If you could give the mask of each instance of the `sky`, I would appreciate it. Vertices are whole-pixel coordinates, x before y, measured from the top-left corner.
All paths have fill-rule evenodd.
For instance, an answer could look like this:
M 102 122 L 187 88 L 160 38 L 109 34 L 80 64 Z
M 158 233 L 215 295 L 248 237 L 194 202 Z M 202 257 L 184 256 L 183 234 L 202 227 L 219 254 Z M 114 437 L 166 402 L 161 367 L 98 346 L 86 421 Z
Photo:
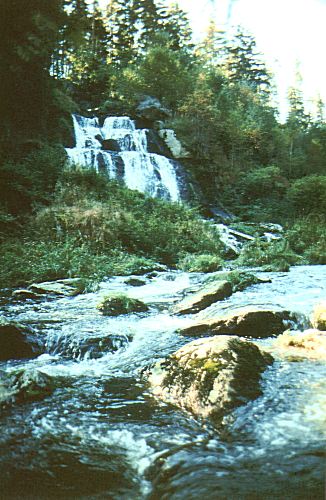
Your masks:
M 287 110 L 286 96 L 288 88 L 295 84 L 295 76 L 298 68 L 302 78 L 301 87 L 304 95 L 307 111 L 314 111 L 314 101 L 319 93 L 326 104 L 326 66 L 325 61 L 326 39 L 326 0 L 183 0 L 179 0 L 180 7 L 187 11 L 196 35 L 200 36 L 205 30 L 209 18 L 213 17 L 219 26 L 230 27 L 240 25 L 253 34 L 256 40 L 258 49 L 263 55 L 268 66 L 273 72 L 276 84 L 281 121 L 285 119 Z
M 326 104 L 326 66 L 325 61 L 326 39 L 326 0 L 178 0 L 179 5 L 188 13 L 196 39 L 200 39 L 207 27 L 209 19 L 213 18 L 219 26 L 225 28 L 240 25 L 251 33 L 255 37 L 258 50 L 263 54 L 263 58 L 274 75 L 278 97 L 278 103 L 281 121 L 285 121 L 287 109 L 286 95 L 289 87 L 295 84 L 295 76 L 298 68 L 302 77 L 301 87 L 305 100 L 307 111 L 314 111 L 314 101 L 319 94 Z M 107 4 L 106 0 L 102 0 L 103 5 Z

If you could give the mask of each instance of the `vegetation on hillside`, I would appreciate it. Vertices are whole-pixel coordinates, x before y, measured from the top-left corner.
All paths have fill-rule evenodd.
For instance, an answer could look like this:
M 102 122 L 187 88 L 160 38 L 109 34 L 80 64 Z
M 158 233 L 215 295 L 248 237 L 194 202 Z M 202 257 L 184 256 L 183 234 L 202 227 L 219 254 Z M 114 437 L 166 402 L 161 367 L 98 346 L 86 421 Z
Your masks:
M 139 266 L 153 266 L 154 261 L 187 269 L 218 269 L 222 251 L 215 235 L 202 224 L 192 210 L 151 200 L 139 194 L 130 192 L 112 183 L 76 172 L 63 173 L 65 162 L 62 145 L 70 145 L 72 141 L 70 112 L 97 109 L 99 113 L 134 115 L 137 104 L 144 95 L 156 96 L 172 113 L 163 126 L 174 128 L 191 155 L 184 163 L 197 182 L 208 204 L 223 206 L 244 221 L 266 221 L 281 222 L 289 228 L 287 246 L 283 248 L 254 244 L 238 262 L 269 264 L 268 254 L 286 254 L 287 265 L 296 262 L 326 263 L 325 241 L 326 133 L 323 102 L 317 98 L 314 117 L 305 112 L 299 77 L 296 86 L 290 89 L 288 97 L 289 111 L 286 123 L 280 124 L 274 102 L 273 79 L 256 47 L 254 38 L 239 27 L 229 39 L 211 21 L 204 39 L 195 46 L 187 16 L 176 4 L 170 7 L 160 0 L 110 0 L 104 12 L 96 0 L 57 0 L 49 2 L 38 0 L 4 0 L 0 7 L 0 71 L 0 116 L 0 237 L 2 241 L 2 284 L 21 283 L 35 279 L 76 275 L 88 276 L 133 271 Z M 9 277 L 6 270 L 15 257 L 17 263 Z

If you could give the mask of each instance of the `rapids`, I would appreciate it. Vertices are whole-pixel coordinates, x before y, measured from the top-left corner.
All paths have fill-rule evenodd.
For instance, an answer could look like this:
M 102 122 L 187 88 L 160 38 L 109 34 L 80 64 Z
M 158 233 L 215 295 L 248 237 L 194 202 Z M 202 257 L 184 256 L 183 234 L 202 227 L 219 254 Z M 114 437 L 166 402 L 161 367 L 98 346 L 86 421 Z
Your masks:
M 256 400 L 236 410 L 220 429 L 216 429 L 171 406 L 159 402 L 152 397 L 142 375 L 143 368 L 169 354 L 191 340 L 180 336 L 176 330 L 189 324 L 189 316 L 178 317 L 170 315 L 170 307 L 188 291 L 197 289 L 206 275 L 175 272 L 159 273 L 156 277 L 144 276 L 144 286 L 133 287 L 127 284 L 127 277 L 113 277 L 103 282 L 98 292 L 66 298 L 18 301 L 4 290 L 0 300 L 3 316 L 33 326 L 42 338 L 46 353 L 33 360 L 0 362 L 0 371 L 11 372 L 20 367 L 28 367 L 46 373 L 59 383 L 54 393 L 41 401 L 13 405 L 2 409 L 0 441 L 1 499 L 77 499 L 197 499 L 203 496 L 208 499 L 322 499 L 324 486 L 325 447 L 326 363 L 308 360 L 291 361 L 278 358 L 263 376 L 263 395 Z M 205 317 L 225 309 L 251 304 L 278 305 L 303 315 L 306 322 L 315 303 L 325 298 L 326 266 L 292 267 L 289 273 L 269 273 L 272 282 L 252 286 L 201 313 Z M 149 312 L 111 318 L 100 315 L 95 306 L 108 291 L 125 292 L 151 306 Z M 273 348 L 273 338 L 258 341 L 262 347 Z

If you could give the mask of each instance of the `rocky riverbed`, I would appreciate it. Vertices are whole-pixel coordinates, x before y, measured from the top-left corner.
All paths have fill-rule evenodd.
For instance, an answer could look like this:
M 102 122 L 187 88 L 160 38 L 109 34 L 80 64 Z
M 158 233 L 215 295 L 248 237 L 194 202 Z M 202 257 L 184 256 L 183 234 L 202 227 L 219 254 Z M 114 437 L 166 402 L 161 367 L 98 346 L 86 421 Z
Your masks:
M 322 498 L 324 486 L 326 385 L 325 344 L 322 306 L 312 322 L 313 308 L 325 299 L 326 266 L 293 267 L 289 273 L 255 273 L 257 279 L 243 287 L 222 273 L 207 275 L 198 273 L 164 272 L 142 277 L 115 277 L 102 283 L 99 292 L 76 295 L 66 281 L 67 294 L 50 293 L 48 283 L 45 295 L 34 288 L 35 296 L 4 291 L 1 297 L 0 353 L 7 352 L 0 363 L 1 449 L 0 467 L 2 479 L 1 498 L 33 498 L 196 499 L 203 494 L 208 498 Z M 111 303 L 127 306 L 121 297 L 128 297 L 128 308 L 109 316 L 100 309 L 109 296 Z

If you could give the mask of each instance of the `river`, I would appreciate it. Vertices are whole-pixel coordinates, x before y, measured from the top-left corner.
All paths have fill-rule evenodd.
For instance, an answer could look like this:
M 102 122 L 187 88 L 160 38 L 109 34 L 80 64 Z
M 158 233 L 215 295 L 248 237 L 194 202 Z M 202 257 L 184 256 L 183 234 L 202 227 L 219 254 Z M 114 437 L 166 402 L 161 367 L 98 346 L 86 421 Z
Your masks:
M 141 370 L 191 340 L 178 334 L 177 329 L 190 323 L 189 316 L 178 317 L 171 314 L 170 307 L 184 295 L 185 290 L 196 289 L 203 280 L 203 274 L 176 272 L 159 273 L 156 277 L 144 277 L 145 285 L 136 287 L 126 284 L 127 277 L 113 277 L 102 283 L 99 291 L 68 298 L 17 301 L 4 291 L 1 300 L 3 317 L 32 325 L 39 333 L 46 347 L 46 353 L 33 360 L 0 362 L 0 370 L 10 372 L 24 366 L 47 374 L 60 382 L 53 394 L 40 401 L 14 405 L 3 409 L 1 416 L 0 499 L 164 499 L 169 500 L 194 499 L 322 499 L 325 485 L 325 449 L 326 363 L 304 359 L 293 361 L 276 357 L 276 362 L 263 374 L 263 396 L 236 410 L 220 429 L 216 429 L 171 406 L 153 399 Z M 301 314 L 302 318 L 308 318 L 314 305 L 326 296 L 326 266 L 292 267 L 289 273 L 268 273 L 273 282 L 251 286 L 200 314 L 205 316 L 241 305 L 276 305 Z M 150 305 L 150 312 L 112 318 L 102 316 L 95 306 L 108 291 L 126 292 Z M 259 341 L 262 347 L 273 349 L 273 338 Z

